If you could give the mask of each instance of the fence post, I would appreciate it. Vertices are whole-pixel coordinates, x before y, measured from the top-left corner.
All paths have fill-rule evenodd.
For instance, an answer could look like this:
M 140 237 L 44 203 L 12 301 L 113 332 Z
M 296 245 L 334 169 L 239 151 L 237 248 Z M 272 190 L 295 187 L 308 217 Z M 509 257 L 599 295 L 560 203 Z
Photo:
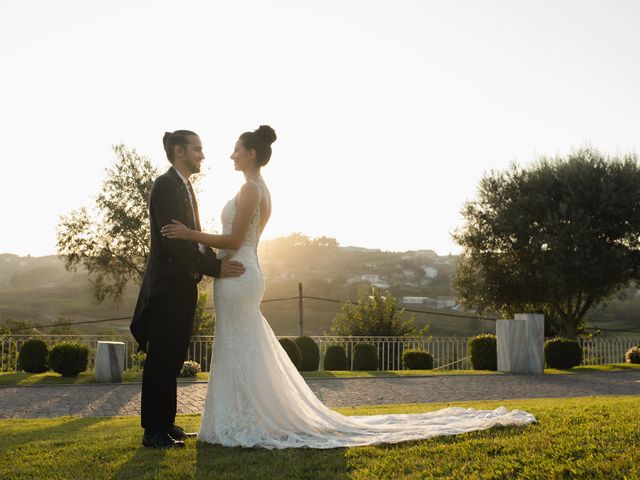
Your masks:
M 299 331 L 299 335 L 302 336 L 303 334 L 303 295 L 302 284 L 303 283 L 299 282 Z

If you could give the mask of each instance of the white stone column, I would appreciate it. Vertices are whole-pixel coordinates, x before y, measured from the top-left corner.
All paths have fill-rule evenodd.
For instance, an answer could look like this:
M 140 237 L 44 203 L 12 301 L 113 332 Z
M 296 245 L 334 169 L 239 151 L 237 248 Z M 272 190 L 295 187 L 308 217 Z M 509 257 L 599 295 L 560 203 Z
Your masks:
M 97 345 L 95 361 L 95 374 L 97 383 L 117 383 L 122 382 L 122 374 L 124 370 L 125 350 L 125 344 L 122 342 L 102 341 L 98 341 Z
M 496 324 L 497 346 L 497 365 L 498 371 L 518 373 L 544 374 L 544 314 L 516 314 L 514 320 L 498 320 Z

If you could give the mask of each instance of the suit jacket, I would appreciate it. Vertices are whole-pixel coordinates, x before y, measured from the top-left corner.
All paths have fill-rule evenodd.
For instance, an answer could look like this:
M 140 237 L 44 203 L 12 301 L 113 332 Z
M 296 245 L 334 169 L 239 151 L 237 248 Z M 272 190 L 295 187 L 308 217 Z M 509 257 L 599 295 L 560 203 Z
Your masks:
M 219 278 L 221 269 L 221 260 L 217 259 L 214 250 L 208 247 L 204 255 L 200 250 L 197 242 L 164 238 L 161 233 L 162 226 L 171 223 L 174 218 L 190 228 L 200 230 L 197 205 L 195 197 L 193 199 L 193 210 L 190 203 L 188 190 L 175 168 L 170 168 L 167 172 L 157 178 L 154 182 L 150 193 L 149 210 L 151 233 L 150 252 L 130 329 L 141 350 L 146 350 L 152 326 L 147 307 L 151 298 L 164 296 L 178 286 L 190 283 L 196 285 L 201 279 L 203 274 Z

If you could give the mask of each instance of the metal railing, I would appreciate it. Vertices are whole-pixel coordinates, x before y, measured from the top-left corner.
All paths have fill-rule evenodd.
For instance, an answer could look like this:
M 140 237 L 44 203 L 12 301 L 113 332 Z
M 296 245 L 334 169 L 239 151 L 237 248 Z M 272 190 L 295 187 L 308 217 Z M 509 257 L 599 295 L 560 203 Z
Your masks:
M 318 344 L 320 352 L 320 369 L 322 370 L 324 356 L 328 347 L 334 345 L 344 346 L 347 357 L 349 369 L 353 370 L 354 349 L 358 343 L 367 343 L 375 345 L 378 353 L 378 370 L 405 370 L 402 361 L 402 355 L 405 350 L 416 349 L 428 352 L 433 356 L 433 369 L 457 370 L 456 369 L 469 369 L 468 355 L 467 351 L 468 337 L 387 337 L 371 336 L 367 337 L 359 336 L 310 336 Z
M 51 348 L 54 344 L 64 342 L 77 342 L 89 346 L 89 363 L 88 368 L 93 370 L 94 364 L 94 356 L 97 346 L 97 341 L 120 341 L 125 343 L 125 369 L 139 368 L 140 363 L 134 354 L 137 348 L 137 344 L 131 336 L 107 335 L 0 335 L 0 372 L 17 371 L 18 357 L 20 349 L 24 343 L 30 339 L 36 338 L 42 340 Z
M 605 337 L 579 338 L 578 341 L 582 349 L 582 365 L 599 365 L 617 363 L 622 363 L 626 361 L 625 355 L 628 350 L 634 346 L 640 345 L 640 336 L 636 337 Z
M 318 344 L 320 352 L 320 369 L 322 370 L 324 356 L 328 347 L 334 345 L 344 346 L 347 357 L 349 368 L 353 369 L 354 348 L 359 343 L 367 343 L 375 345 L 378 353 L 378 370 L 403 370 L 402 353 L 409 349 L 416 349 L 428 352 L 433 356 L 433 368 L 441 370 L 464 370 L 472 368 L 469 360 L 468 337 L 414 337 L 310 336 Z M 94 355 L 98 340 L 121 341 L 125 344 L 125 369 L 140 369 L 142 358 L 136 353 L 137 345 L 132 336 L 65 335 L 1 335 L 0 340 L 0 372 L 17 371 L 18 354 L 23 344 L 31 338 L 40 338 L 50 347 L 59 342 L 74 341 L 88 345 L 90 350 L 89 369 L 93 369 Z M 633 346 L 640 345 L 640 337 L 595 337 L 577 339 L 583 351 L 583 365 L 596 365 L 625 362 L 625 353 Z M 214 336 L 196 336 L 191 339 L 187 358 L 198 362 L 204 372 L 209 371 Z
M 324 356 L 328 347 L 332 345 L 344 346 L 348 361 L 349 369 L 353 369 L 354 347 L 359 343 L 369 343 L 376 346 L 379 359 L 378 370 L 403 370 L 402 353 L 409 349 L 417 349 L 429 352 L 433 355 L 435 369 L 469 369 L 467 348 L 468 342 L 467 337 L 383 337 L 311 336 L 318 345 L 320 352 L 320 369 L 322 369 Z M 16 371 L 18 366 L 18 354 L 23 344 L 31 338 L 40 338 L 51 348 L 55 343 L 73 341 L 87 345 L 90 349 L 89 370 L 94 366 L 94 354 L 99 340 L 122 341 L 125 345 L 125 369 L 140 369 L 142 359 L 136 354 L 137 344 L 131 336 L 63 335 L 5 335 L 0 337 L 0 372 Z M 209 371 L 214 336 L 197 336 L 192 338 L 189 347 L 187 358 L 198 362 L 204 372 Z

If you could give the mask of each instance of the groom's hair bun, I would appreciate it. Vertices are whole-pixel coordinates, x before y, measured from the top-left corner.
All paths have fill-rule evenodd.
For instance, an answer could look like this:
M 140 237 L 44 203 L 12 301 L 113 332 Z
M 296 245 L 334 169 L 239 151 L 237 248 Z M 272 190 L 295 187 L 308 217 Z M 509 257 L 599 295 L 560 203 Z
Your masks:
M 259 166 L 265 166 L 269 161 L 272 153 L 271 144 L 276 141 L 277 136 L 273 128 L 268 125 L 260 125 L 259 128 L 252 132 L 245 132 L 239 137 L 245 149 L 249 150 L 253 148 L 256 152 L 257 162 Z
M 184 148 L 189 142 L 189 137 L 198 135 L 195 132 L 187 130 L 177 130 L 173 132 L 165 132 L 163 139 L 163 144 L 165 152 L 169 161 L 173 164 L 175 159 L 175 146 L 180 145 Z

